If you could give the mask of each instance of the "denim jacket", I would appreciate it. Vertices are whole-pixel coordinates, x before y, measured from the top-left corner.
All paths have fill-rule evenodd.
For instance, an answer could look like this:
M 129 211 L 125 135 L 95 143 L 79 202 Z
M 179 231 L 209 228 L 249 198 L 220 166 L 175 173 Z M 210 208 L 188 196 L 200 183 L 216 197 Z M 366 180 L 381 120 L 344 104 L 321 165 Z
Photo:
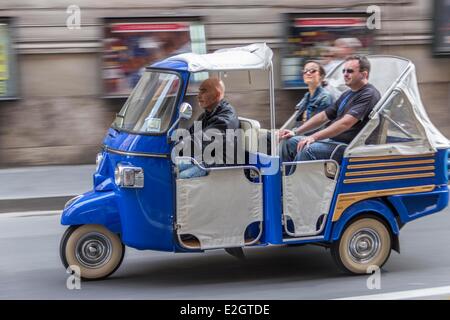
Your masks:
M 309 120 L 313 116 L 319 113 L 327 108 L 333 104 L 333 98 L 330 92 L 329 92 L 321 86 L 316 88 L 313 96 L 311 97 L 308 91 L 301 100 L 296 106 L 297 114 L 296 122 L 297 126 L 301 124 L 303 118 L 302 116 L 305 111 L 306 113 L 306 119 Z

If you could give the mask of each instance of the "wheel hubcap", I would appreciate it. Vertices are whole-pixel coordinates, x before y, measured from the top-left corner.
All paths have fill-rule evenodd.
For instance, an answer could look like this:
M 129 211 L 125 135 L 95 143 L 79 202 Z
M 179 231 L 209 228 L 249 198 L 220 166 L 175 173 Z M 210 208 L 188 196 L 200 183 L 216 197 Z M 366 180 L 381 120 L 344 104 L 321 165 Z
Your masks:
M 112 245 L 111 241 L 104 235 L 100 233 L 96 232 L 92 232 L 83 236 L 78 242 L 76 248 L 76 255 L 79 262 L 84 266 L 90 268 L 98 268 L 104 265 L 109 261 L 111 257 Z
M 372 229 L 365 228 L 358 231 L 351 237 L 349 244 L 349 252 L 350 256 L 354 262 L 361 263 L 365 263 L 369 261 L 377 255 L 380 249 L 380 237 L 377 232 Z

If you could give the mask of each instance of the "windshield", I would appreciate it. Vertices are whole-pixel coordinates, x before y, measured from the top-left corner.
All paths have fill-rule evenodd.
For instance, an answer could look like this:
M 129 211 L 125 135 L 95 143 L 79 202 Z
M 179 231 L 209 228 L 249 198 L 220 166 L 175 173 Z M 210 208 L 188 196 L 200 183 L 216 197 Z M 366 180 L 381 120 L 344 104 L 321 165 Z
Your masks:
M 170 124 L 171 118 L 180 87 L 180 78 L 175 74 L 156 71 L 146 71 L 143 75 L 125 103 L 121 110 L 117 115 L 113 123 L 113 127 L 133 132 L 142 133 L 161 133 L 166 131 Z

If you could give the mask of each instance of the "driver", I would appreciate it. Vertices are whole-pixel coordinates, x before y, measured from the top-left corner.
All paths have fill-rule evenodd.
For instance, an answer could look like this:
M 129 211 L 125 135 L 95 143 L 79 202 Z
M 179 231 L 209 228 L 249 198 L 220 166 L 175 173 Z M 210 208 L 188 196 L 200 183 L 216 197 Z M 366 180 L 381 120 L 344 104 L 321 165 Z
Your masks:
M 231 129 L 235 130 L 239 128 L 239 120 L 234 108 L 224 99 L 225 89 L 224 82 L 216 78 L 209 78 L 202 82 L 199 88 L 198 98 L 199 106 L 205 110 L 196 121 L 201 123 L 202 134 L 205 135 L 210 130 L 218 131 L 223 137 L 223 163 L 226 163 L 226 145 L 227 141 L 225 135 L 227 129 Z M 206 175 L 206 171 L 188 161 L 183 160 L 178 162 L 179 178 L 184 179 L 202 176 Z M 189 130 L 192 142 L 196 140 L 195 121 Z M 201 144 L 202 154 L 205 149 L 212 141 L 207 141 L 203 138 Z
M 334 152 L 333 160 L 341 162 L 345 148 L 339 148 L 343 145 L 345 146 L 352 141 L 369 120 L 368 116 L 373 108 L 380 99 L 380 92 L 372 85 L 368 81 L 370 69 L 370 63 L 366 57 L 356 55 L 347 57 L 342 71 L 345 83 L 350 89 L 344 92 L 334 104 L 314 116 L 294 131 L 285 129 L 280 131 L 279 136 L 280 141 L 287 139 L 287 147 L 291 149 L 282 155 L 282 161 L 288 162 L 295 161 L 303 161 L 325 159 L 330 159 Z M 298 141 L 295 136 L 310 131 L 319 127 L 329 121 L 332 121 L 327 127 L 317 132 Z

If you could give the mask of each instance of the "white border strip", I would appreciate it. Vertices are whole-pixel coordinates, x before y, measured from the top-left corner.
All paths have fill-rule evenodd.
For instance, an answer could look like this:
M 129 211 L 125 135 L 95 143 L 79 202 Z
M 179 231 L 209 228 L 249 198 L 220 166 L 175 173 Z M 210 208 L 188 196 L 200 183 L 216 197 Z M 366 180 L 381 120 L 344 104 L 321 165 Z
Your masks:
M 397 300 L 418 298 L 422 298 L 426 297 L 443 295 L 450 294 L 450 286 L 446 286 L 442 287 L 438 287 L 422 289 L 405 291 L 401 291 L 382 294 L 371 295 L 350 297 L 344 298 L 332 299 L 335 300 Z
M 16 212 L 0 213 L 0 219 L 2 218 L 21 217 L 27 217 L 42 216 L 59 215 L 61 214 L 63 210 L 47 210 L 43 211 L 30 211 Z

